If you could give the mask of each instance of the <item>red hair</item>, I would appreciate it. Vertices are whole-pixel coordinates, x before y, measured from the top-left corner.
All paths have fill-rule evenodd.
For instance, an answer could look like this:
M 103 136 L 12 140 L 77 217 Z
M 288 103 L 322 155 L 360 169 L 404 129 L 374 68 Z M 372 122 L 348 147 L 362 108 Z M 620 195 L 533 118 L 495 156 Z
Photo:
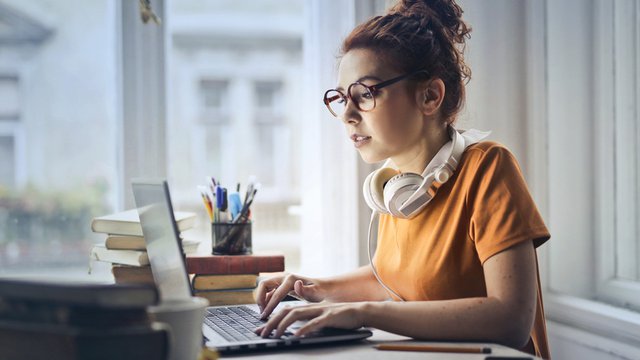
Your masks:
M 441 107 L 441 114 L 447 123 L 452 123 L 464 104 L 465 92 L 465 84 L 470 79 L 471 71 L 464 61 L 465 38 L 469 37 L 471 29 L 462 19 L 462 8 L 453 0 L 401 0 L 383 16 L 376 16 L 357 26 L 344 41 L 341 50 L 342 56 L 352 49 L 368 49 L 377 53 L 387 65 L 404 73 L 420 70 L 426 71 L 414 76 L 417 81 L 438 78 L 445 83 L 445 94 Z

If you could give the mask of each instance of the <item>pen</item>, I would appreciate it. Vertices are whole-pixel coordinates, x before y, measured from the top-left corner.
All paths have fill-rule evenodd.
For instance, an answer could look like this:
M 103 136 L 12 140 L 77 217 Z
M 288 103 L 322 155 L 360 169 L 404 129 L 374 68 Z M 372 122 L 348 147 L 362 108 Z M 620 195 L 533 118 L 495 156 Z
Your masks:
M 216 181 L 215 181 L 214 177 L 210 176 L 206 176 L 208 177 L 205 177 L 208 187 L 212 194 L 213 195 L 215 195 L 215 189 L 217 185 Z
M 229 207 L 228 192 L 226 188 L 222 188 L 222 200 L 220 209 L 221 211 L 221 221 L 224 222 L 230 222 Z
M 487 347 L 470 347 L 446 345 L 430 345 L 408 344 L 379 344 L 374 346 L 378 350 L 410 351 L 427 352 L 435 352 L 458 353 L 468 353 L 491 354 L 491 348 Z
M 245 222 L 247 221 L 250 214 L 250 207 L 253 201 L 253 197 L 257 191 L 258 190 L 254 190 L 252 194 L 254 195 L 249 198 L 249 201 L 244 203 L 240 212 L 237 216 L 237 217 L 233 219 L 232 223 L 240 223 Z
M 236 217 L 240 212 L 242 208 L 242 204 L 240 198 L 240 194 L 237 192 L 233 192 L 228 195 L 229 208 L 231 213 L 231 218 L 235 220 Z

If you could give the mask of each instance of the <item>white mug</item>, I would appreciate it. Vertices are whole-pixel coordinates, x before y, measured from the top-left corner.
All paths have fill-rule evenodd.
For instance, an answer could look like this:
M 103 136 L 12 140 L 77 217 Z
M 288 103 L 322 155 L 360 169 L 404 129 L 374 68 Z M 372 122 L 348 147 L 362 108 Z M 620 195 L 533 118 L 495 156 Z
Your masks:
M 203 341 L 202 328 L 205 310 L 209 303 L 206 299 L 198 297 L 191 297 L 190 299 L 175 301 L 164 302 L 156 306 L 149 307 L 148 311 L 154 321 L 156 321 L 167 324 L 170 328 L 169 360 L 196 360 L 203 346 Z

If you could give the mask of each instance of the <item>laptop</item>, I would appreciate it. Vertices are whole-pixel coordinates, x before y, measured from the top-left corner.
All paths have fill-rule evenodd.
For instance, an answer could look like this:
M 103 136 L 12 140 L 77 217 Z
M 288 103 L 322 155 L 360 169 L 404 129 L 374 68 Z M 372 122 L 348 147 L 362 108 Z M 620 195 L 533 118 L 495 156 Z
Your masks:
M 193 293 L 186 269 L 184 252 L 182 250 L 167 182 L 163 180 L 150 180 L 134 179 L 132 184 L 135 201 L 147 247 L 148 254 L 155 282 L 160 294 L 161 302 L 190 299 Z M 263 338 L 254 333 L 254 329 L 266 322 L 260 319 L 258 306 L 253 304 L 230 306 L 213 306 L 206 309 L 203 325 L 203 338 L 206 346 L 215 348 L 222 353 L 253 351 L 264 349 L 333 343 L 365 339 L 373 334 L 365 328 L 353 330 L 333 329 L 327 328 L 303 337 L 294 337 L 293 332 L 304 324 L 301 320 L 291 325 L 282 338 Z M 299 306 L 306 303 L 300 301 L 288 301 L 279 304 L 274 313 L 284 306 Z

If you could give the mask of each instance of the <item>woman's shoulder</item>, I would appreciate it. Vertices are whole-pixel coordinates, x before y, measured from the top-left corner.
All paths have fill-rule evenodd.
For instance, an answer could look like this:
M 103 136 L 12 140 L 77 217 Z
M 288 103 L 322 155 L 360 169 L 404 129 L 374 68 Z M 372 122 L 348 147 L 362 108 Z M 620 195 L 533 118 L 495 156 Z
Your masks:
M 482 141 L 468 147 L 463 154 L 461 162 L 461 167 L 467 172 L 475 173 L 478 171 L 485 173 L 488 171 L 497 171 L 511 169 L 520 171 L 520 167 L 517 160 L 511 151 L 504 145 L 498 142 L 492 141 Z
M 477 160 L 482 159 L 493 158 L 503 156 L 513 157 L 511 151 L 504 145 L 498 142 L 494 141 L 482 141 L 469 146 L 464 152 L 464 156 L 470 159 L 475 159 Z

